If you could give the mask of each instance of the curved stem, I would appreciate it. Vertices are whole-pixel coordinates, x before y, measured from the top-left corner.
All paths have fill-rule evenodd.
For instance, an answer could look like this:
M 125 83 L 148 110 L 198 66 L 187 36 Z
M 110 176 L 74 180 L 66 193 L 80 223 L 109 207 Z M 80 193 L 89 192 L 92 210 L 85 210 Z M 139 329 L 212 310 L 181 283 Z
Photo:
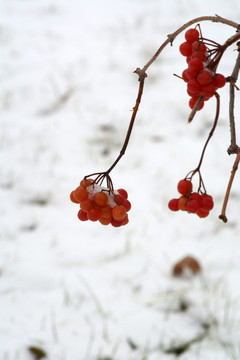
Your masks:
M 216 112 L 214 121 L 213 126 L 210 132 L 203 149 L 198 166 L 197 167 L 195 170 L 196 172 L 199 171 L 200 168 L 202 163 L 206 148 L 211 138 L 212 137 L 216 127 L 219 116 L 220 108 L 220 97 L 218 93 L 216 92 L 215 91 L 216 103 Z
M 128 130 L 126 135 L 125 140 L 119 155 L 112 165 L 111 166 L 111 167 L 104 173 L 109 174 L 111 171 L 116 165 L 124 154 L 126 150 L 130 137 L 134 123 L 136 116 L 140 103 L 143 91 L 144 81 L 147 76 L 144 72 L 144 75 L 140 74 L 139 71 L 141 69 L 138 69 L 134 72 L 138 74 L 139 74 L 139 85 L 138 94 L 131 118 Z

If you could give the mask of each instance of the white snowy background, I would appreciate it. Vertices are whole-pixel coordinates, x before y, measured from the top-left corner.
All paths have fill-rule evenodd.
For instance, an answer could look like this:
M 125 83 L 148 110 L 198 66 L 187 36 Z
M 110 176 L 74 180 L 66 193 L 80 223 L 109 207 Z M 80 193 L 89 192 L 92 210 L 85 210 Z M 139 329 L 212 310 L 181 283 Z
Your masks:
M 228 106 L 228 87 L 221 89 L 221 114 L 216 132 L 207 149 L 202 169 L 202 175 L 209 193 L 214 197 L 215 207 L 208 218 L 201 219 L 183 212 L 171 213 L 167 206 L 169 199 L 177 196 L 176 183 L 196 166 L 214 117 L 215 101 L 211 99 L 190 125 L 186 123 L 189 111 L 185 84 L 172 74 L 180 74 L 187 65 L 177 50 L 184 38 L 183 34 L 178 37 L 172 47 L 168 46 L 148 71 L 143 97 L 131 139 L 125 155 L 111 174 L 115 188 L 126 187 L 132 206 L 129 225 L 121 228 L 105 227 L 98 223 L 80 223 L 77 218 L 77 206 L 69 201 L 69 194 L 86 174 L 107 170 L 120 152 L 137 94 L 138 80 L 133 71 L 147 62 L 167 36 L 185 22 L 197 16 L 218 14 L 238 22 L 240 18 L 240 4 L 238 0 L 167 0 L 101 0 L 1 0 L 0 5 L 1 81 L 0 100 L 0 360 L 32 360 L 35 355 L 29 350 L 31 346 L 43 351 L 49 360 L 171 360 L 177 358 L 175 348 L 185 344 L 185 350 L 178 356 L 183 360 L 240 360 L 240 176 L 237 172 L 227 212 L 229 223 L 223 224 L 218 218 L 234 158 L 226 153 L 229 143 Z M 202 271 L 198 276 L 172 277 L 172 266 L 185 255 L 191 255 L 200 261 Z M 236 31 L 226 26 L 206 22 L 201 24 L 204 36 L 222 43 Z M 226 76 L 230 75 L 237 54 L 231 46 L 218 69 Z M 239 124 L 239 97 L 237 93 L 236 119 Z

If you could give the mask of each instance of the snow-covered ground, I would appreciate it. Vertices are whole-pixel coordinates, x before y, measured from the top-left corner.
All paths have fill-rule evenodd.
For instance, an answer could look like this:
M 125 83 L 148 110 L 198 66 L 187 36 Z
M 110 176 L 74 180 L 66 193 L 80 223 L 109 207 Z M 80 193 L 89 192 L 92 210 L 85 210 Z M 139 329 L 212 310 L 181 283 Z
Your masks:
M 228 107 L 228 88 L 221 89 L 221 113 L 217 130 L 207 150 L 202 169 L 202 174 L 208 191 L 215 198 L 215 208 L 207 219 L 199 219 L 193 215 L 169 212 L 167 205 L 170 198 L 177 196 L 176 183 L 196 166 L 213 121 L 215 105 L 214 100 L 209 101 L 189 126 L 186 122 L 189 111 L 185 84 L 172 74 L 180 74 L 186 65 L 178 50 L 183 34 L 159 58 L 149 69 L 142 100 L 129 146 L 123 158 L 111 174 L 115 188 L 127 188 L 132 206 L 129 225 L 120 228 L 106 227 L 96 223 L 80 223 L 77 218 L 77 206 L 69 202 L 69 194 L 86 174 L 107 170 L 120 152 L 137 94 L 138 80 L 134 70 L 144 65 L 170 33 L 192 18 L 203 15 L 220 15 L 239 22 L 240 9 L 239 0 L 188 1 L 184 0 L 82 1 L 78 0 L 0 0 L 1 81 L 0 98 L 1 115 L 0 131 L 0 360 L 29 360 L 34 358 L 30 346 L 43 350 L 48 360 L 171 360 L 176 358 L 177 348 L 182 346 L 181 360 L 236 360 L 240 358 L 240 218 L 240 201 L 239 172 L 235 179 L 227 213 L 230 222 L 223 224 L 218 218 L 234 158 L 228 156 L 226 150 L 229 144 Z M 198 276 L 172 277 L 172 266 L 185 255 L 192 255 L 199 260 L 203 270 Z M 204 35 L 222 43 L 235 31 L 222 24 L 201 23 Z M 231 47 L 219 69 L 226 76 L 230 75 L 236 54 Z M 239 102 L 237 98 L 236 119 L 240 117 Z

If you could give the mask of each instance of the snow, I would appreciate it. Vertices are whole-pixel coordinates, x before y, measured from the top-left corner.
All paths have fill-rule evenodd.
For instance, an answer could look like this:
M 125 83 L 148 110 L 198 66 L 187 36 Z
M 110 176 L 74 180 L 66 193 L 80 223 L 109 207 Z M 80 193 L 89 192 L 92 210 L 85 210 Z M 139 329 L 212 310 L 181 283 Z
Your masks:
M 182 360 L 240 359 L 240 334 L 239 240 L 240 234 L 239 211 L 239 174 L 236 175 L 227 211 L 229 222 L 224 225 L 218 218 L 234 158 L 228 156 L 226 150 L 229 144 L 228 105 L 228 88 L 221 89 L 221 114 L 216 132 L 207 149 L 201 172 L 208 191 L 215 199 L 215 207 L 207 219 L 199 219 L 194 215 L 170 212 L 166 206 L 170 198 L 177 196 L 176 183 L 196 166 L 213 121 L 215 105 L 213 98 L 188 126 L 186 121 L 189 113 L 185 85 L 172 73 L 181 74 L 186 62 L 177 51 L 184 35 L 176 39 L 172 47 L 168 47 L 148 70 L 142 101 L 127 151 L 111 175 L 115 189 L 126 188 L 132 205 L 129 215 L 130 223 L 121 228 L 105 227 L 98 223 L 79 222 L 77 218 L 77 206 L 69 201 L 69 195 L 85 175 L 107 170 L 118 155 L 123 142 L 137 94 L 138 80 L 133 71 L 145 64 L 169 34 L 186 21 L 198 16 L 217 14 L 238 22 L 240 12 L 239 1 L 233 0 L 229 3 L 222 0 L 207 2 L 179 0 L 159 1 L 155 0 L 89 1 L 80 0 L 0 1 L 1 78 L 0 187 L 0 360 L 29 360 L 34 358 L 28 348 L 34 346 L 44 350 L 48 360 L 144 360 L 173 360 L 177 356 L 167 350 L 204 335 L 202 340 L 193 341 L 181 355 Z M 172 277 L 172 266 L 186 255 L 191 255 L 199 259 L 203 271 L 198 276 Z M 221 43 L 236 31 L 225 26 L 205 22 L 201 24 L 203 32 Z M 227 52 L 219 69 L 226 76 L 230 74 L 237 53 L 231 48 Z M 236 99 L 236 119 L 240 118 L 239 99 Z

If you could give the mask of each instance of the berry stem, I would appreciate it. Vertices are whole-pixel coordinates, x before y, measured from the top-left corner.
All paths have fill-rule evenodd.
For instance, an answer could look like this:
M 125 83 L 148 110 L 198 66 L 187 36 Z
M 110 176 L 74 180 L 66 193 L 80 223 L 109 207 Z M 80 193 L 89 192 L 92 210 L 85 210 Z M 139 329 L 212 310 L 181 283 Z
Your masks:
M 146 72 L 142 73 L 142 70 L 138 68 L 134 72 L 138 74 L 139 76 L 139 84 L 138 93 L 135 105 L 133 108 L 133 111 L 128 129 L 123 146 L 122 147 L 118 156 L 114 162 L 110 167 L 105 173 L 105 174 L 109 174 L 119 161 L 124 154 L 128 145 L 131 134 L 136 116 L 141 100 L 144 84 L 145 78 L 147 77 Z
M 195 172 L 199 171 L 202 164 L 202 163 L 204 156 L 206 148 L 211 138 L 212 137 L 216 127 L 218 121 L 220 109 L 220 97 L 218 93 L 216 92 L 215 91 L 216 103 L 216 112 L 214 122 L 212 128 L 210 132 L 203 148 L 202 153 L 200 158 L 199 163 L 196 169 L 195 168 Z
M 226 210 L 228 202 L 231 189 L 234 178 L 235 175 L 238 168 L 239 163 L 240 159 L 240 149 L 238 149 L 238 150 L 235 161 L 233 165 L 233 166 L 228 184 L 222 208 L 221 214 L 219 215 L 219 219 L 221 219 L 225 224 L 228 220 L 226 214 Z

